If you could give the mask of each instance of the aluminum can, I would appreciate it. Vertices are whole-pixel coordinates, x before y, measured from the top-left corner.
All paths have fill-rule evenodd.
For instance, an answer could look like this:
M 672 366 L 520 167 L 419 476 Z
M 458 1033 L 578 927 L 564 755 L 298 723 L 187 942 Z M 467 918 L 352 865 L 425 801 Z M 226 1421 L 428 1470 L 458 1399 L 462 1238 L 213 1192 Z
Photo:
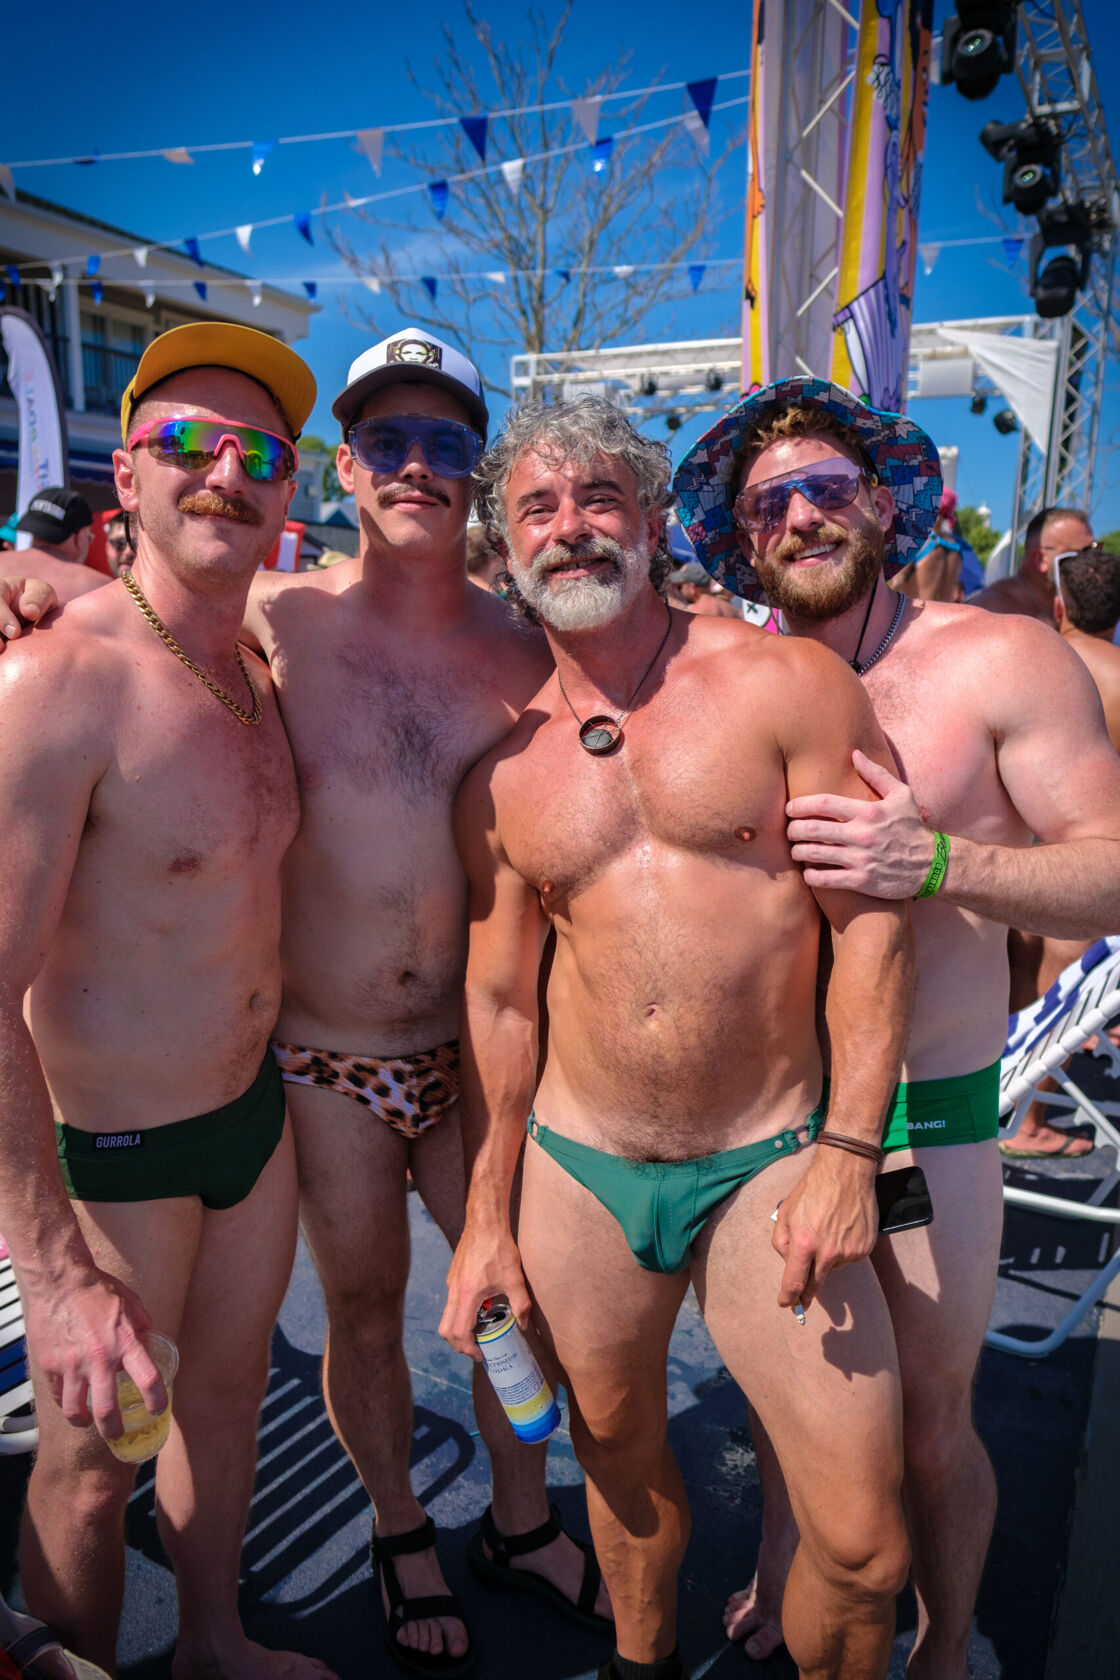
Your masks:
M 561 1422 L 560 1410 L 535 1358 L 505 1298 L 495 1297 L 484 1301 L 476 1320 L 475 1337 L 483 1356 L 488 1375 L 516 1435 L 525 1442 L 537 1442 L 548 1438 Z

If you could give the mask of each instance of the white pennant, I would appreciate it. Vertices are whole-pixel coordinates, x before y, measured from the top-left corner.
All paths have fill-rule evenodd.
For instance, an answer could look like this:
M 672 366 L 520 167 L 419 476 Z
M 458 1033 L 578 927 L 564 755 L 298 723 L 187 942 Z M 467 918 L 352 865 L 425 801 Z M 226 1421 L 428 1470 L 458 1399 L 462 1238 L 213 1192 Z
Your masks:
M 155 292 L 147 288 L 144 293 L 145 305 L 149 310 L 154 306 L 155 298 Z
M 380 293 L 381 289 L 381 282 L 379 278 L 375 276 L 362 276 L 362 283 L 375 295 Z
M 146 268 L 149 250 L 147 246 L 133 248 L 132 254 L 138 266 L 142 269 Z
M 9 199 L 15 201 L 16 196 L 13 173 L 7 165 L 0 165 L 0 188 Z
M 941 250 L 941 244 L 925 244 L 918 247 L 924 275 L 930 276 Z
M 694 142 L 701 155 L 707 157 L 710 152 L 710 132 L 695 108 L 689 108 L 683 115 L 683 126 Z
M 381 127 L 357 131 L 356 138 L 358 150 L 365 156 L 378 176 L 381 174 L 384 131 Z
M 500 168 L 508 189 L 515 198 L 520 190 L 525 165 L 523 157 L 501 162 Z
M 259 282 L 252 280 L 246 280 L 245 283 L 250 292 L 253 306 L 256 307 L 260 305 L 262 297 L 262 288 Z
M 499 284 L 505 284 L 507 276 L 504 271 L 493 271 L 485 274 L 483 277 L 492 282 Z
M 236 227 L 235 232 L 238 244 L 247 257 L 250 253 L 250 240 L 253 229 L 253 224 L 244 224 Z
M 583 132 L 589 144 L 594 145 L 597 139 L 600 109 L 603 101 L 598 97 L 588 97 L 571 101 L 571 111 L 574 119 Z
M 37 280 L 35 283 L 45 292 L 48 299 L 53 304 L 57 294 L 57 288 L 56 283 L 52 280 Z
M 634 270 L 633 265 L 618 265 L 613 268 L 613 275 L 617 278 L 625 278 L 633 274 Z
M 190 153 L 183 147 L 162 150 L 162 156 L 172 164 L 193 164 L 194 160 Z
M 56 288 L 63 283 L 64 274 L 62 266 L 55 264 L 50 265 L 51 283 L 52 289 Z
M 353 208 L 357 201 L 351 196 L 347 190 L 343 189 L 343 197 L 345 205 L 349 208 Z

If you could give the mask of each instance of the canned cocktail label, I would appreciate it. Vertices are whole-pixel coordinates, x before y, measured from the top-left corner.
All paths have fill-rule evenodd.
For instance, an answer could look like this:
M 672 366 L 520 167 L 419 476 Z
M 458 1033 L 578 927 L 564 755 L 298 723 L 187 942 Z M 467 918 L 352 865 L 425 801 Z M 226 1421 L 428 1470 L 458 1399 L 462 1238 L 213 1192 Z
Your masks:
M 485 1303 L 476 1320 L 475 1335 L 484 1359 L 489 1377 L 514 1431 L 520 1439 L 531 1442 L 547 1439 L 561 1422 L 560 1411 L 536 1360 L 507 1303 L 501 1297 Z

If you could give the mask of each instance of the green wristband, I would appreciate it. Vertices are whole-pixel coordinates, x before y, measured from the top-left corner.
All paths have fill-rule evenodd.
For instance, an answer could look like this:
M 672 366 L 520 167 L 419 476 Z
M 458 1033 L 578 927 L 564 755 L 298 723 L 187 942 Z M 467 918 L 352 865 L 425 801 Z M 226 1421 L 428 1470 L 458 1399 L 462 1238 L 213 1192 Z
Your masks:
M 915 899 L 925 899 L 935 896 L 943 884 L 948 866 L 950 847 L 949 835 L 934 830 L 935 847 L 934 856 L 924 883 L 915 895 Z

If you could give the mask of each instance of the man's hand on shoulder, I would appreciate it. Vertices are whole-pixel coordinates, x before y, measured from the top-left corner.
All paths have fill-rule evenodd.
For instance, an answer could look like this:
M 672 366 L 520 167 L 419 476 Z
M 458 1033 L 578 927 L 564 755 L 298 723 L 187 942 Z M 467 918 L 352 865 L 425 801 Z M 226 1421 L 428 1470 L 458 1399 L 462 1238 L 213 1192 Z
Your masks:
M 34 577 L 12 575 L 0 578 L 0 654 L 8 641 L 18 639 L 20 635 L 36 626 L 45 615 L 60 605 L 59 597 L 50 583 Z
M 851 760 L 863 783 L 877 796 L 877 803 L 826 793 L 805 795 L 789 800 L 786 809 L 792 858 L 802 866 L 805 883 L 811 888 L 847 889 L 875 898 L 895 900 L 912 899 L 926 880 L 934 853 L 934 835 L 925 825 L 909 786 L 857 748 Z

